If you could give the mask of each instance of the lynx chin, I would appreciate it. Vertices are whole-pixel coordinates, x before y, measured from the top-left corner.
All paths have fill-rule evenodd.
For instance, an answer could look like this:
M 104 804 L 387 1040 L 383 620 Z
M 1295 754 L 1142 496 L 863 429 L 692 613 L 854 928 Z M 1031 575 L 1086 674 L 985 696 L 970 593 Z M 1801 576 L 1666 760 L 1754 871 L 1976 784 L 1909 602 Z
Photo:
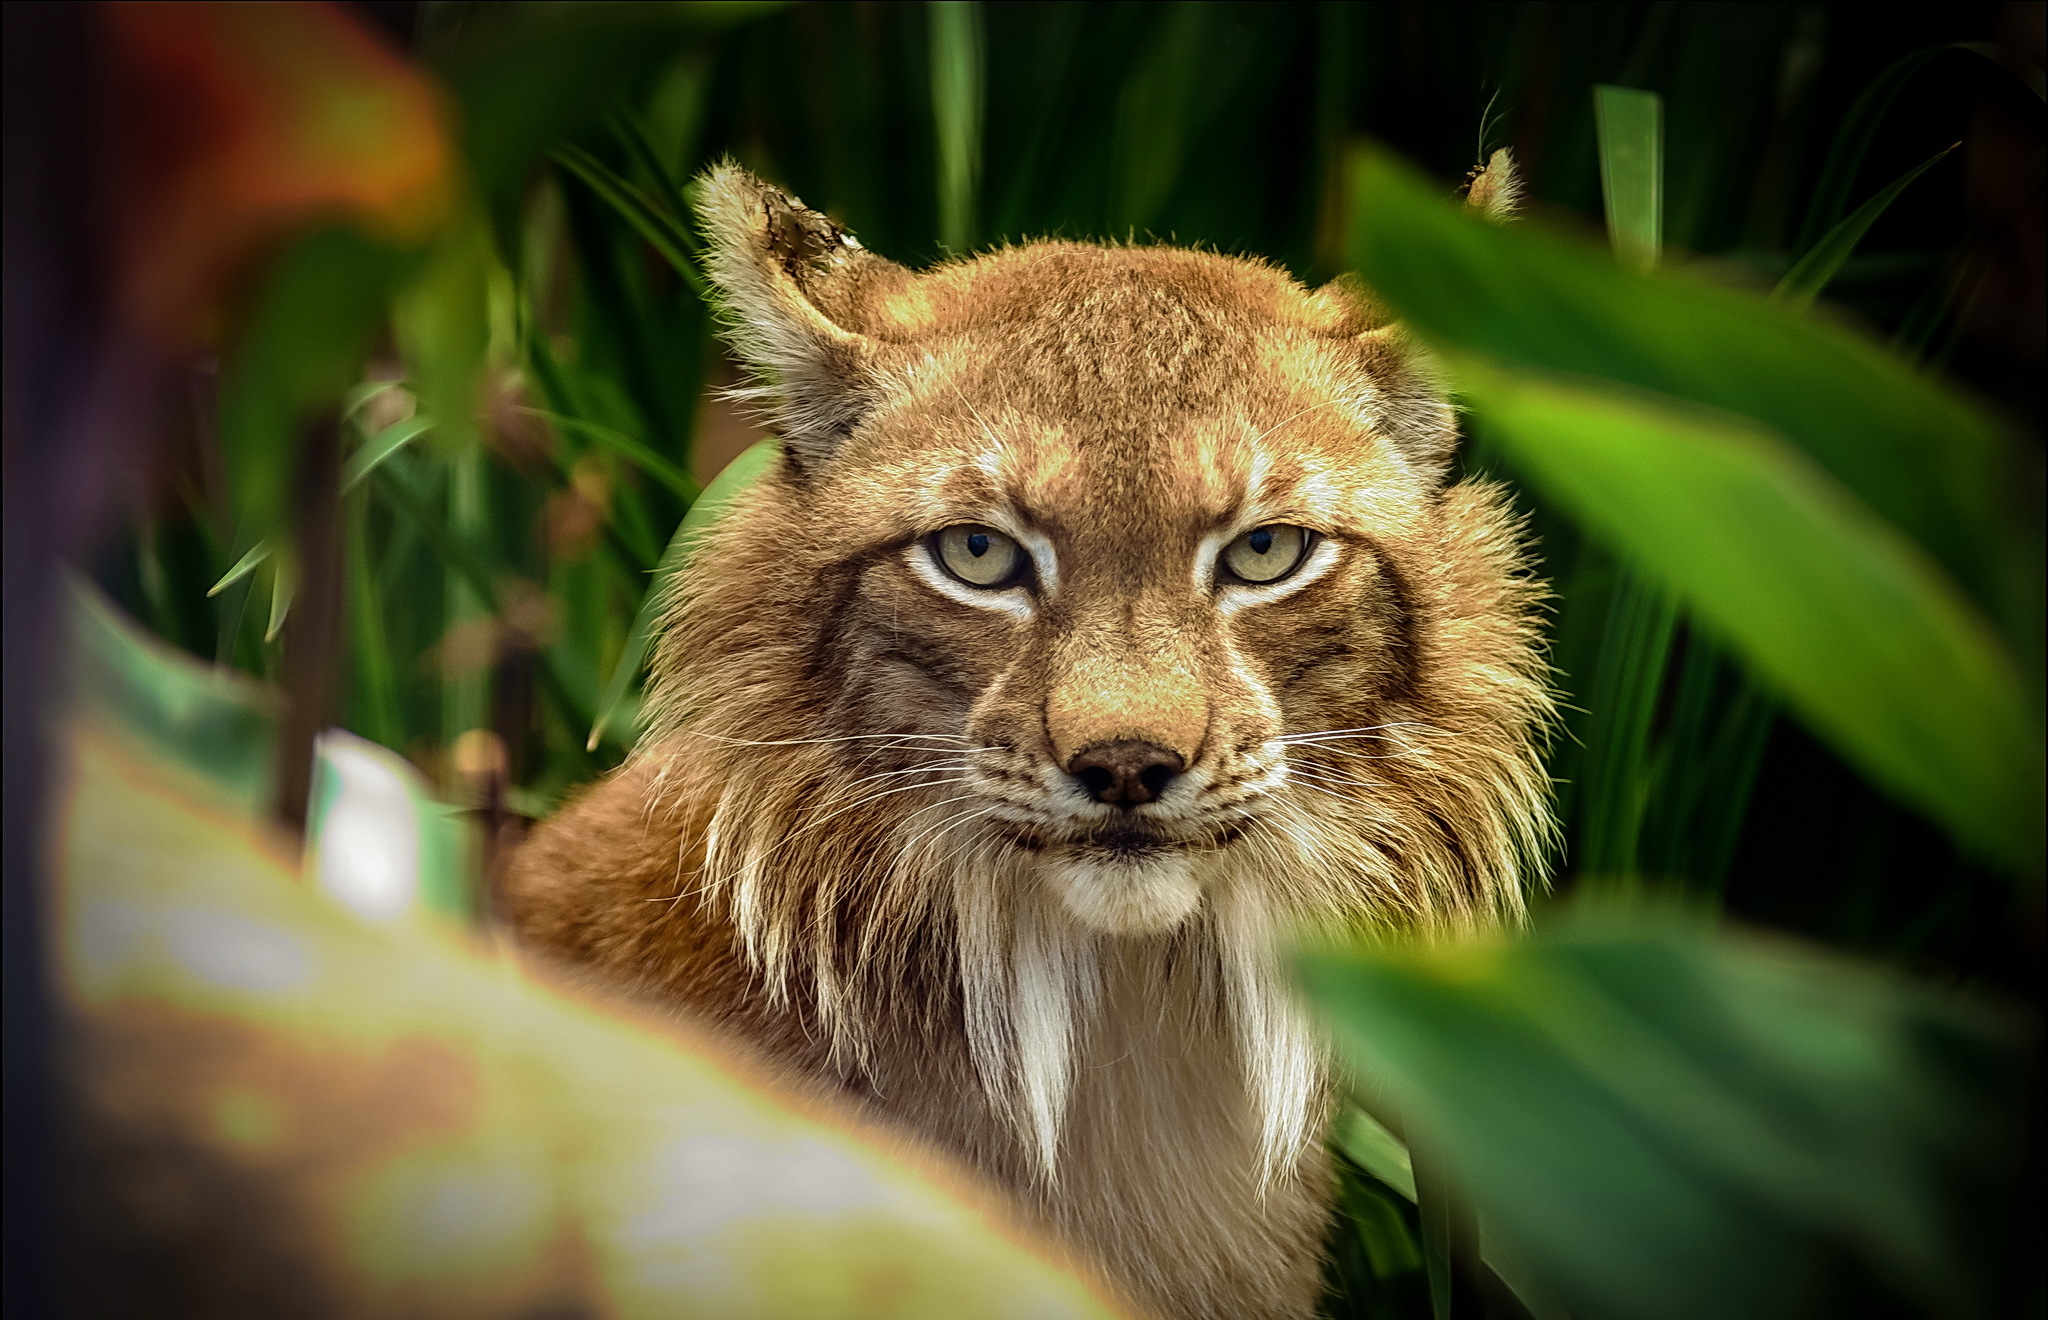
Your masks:
M 515 860 L 511 899 L 528 944 L 720 1023 L 784 1065 L 981 1169 L 1141 1307 L 1179 1317 L 1307 1317 L 1315 1307 L 1329 1204 L 1324 1056 L 1277 961 L 1289 933 L 1326 924 L 1452 932 L 1517 920 L 1553 832 L 1539 747 L 1552 714 L 1521 530 L 1496 486 L 1448 480 L 1456 420 L 1424 365 L 1361 287 L 1341 282 L 1310 292 L 1270 264 L 1177 248 L 1033 242 L 915 272 L 870 253 L 832 221 L 729 165 L 699 183 L 708 264 L 731 343 L 756 376 L 745 395 L 772 419 L 783 456 L 699 544 L 667 603 L 642 744 L 629 763 L 540 828 Z M 1475 206 L 1513 195 L 1506 176 L 1473 191 Z

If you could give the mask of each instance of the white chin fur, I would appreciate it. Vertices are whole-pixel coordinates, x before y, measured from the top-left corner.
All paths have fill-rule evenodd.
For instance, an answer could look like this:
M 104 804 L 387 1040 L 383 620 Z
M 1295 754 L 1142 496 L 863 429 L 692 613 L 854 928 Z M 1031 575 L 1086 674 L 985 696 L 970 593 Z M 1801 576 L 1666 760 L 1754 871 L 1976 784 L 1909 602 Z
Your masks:
M 1183 923 L 1198 905 L 1202 894 L 1186 855 L 1163 851 L 1125 860 L 1094 854 L 1050 855 L 1041 861 L 1041 876 L 1069 914 L 1085 927 L 1106 934 L 1130 935 L 1164 933 Z

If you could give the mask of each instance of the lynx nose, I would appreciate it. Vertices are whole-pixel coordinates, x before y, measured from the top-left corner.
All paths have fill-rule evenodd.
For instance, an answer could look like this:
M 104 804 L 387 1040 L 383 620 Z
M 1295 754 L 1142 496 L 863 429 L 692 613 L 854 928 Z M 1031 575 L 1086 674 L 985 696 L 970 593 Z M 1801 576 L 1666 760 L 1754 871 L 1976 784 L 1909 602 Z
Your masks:
M 1175 777 L 1186 767 L 1180 754 L 1149 742 L 1126 740 L 1093 745 L 1076 754 L 1066 768 L 1094 801 L 1130 808 L 1155 801 Z

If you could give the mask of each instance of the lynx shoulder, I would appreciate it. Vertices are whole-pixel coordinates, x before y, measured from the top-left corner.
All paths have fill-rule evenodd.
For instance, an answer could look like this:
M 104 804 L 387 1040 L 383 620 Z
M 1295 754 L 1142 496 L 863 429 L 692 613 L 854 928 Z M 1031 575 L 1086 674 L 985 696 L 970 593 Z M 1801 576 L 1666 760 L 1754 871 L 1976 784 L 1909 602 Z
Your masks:
M 1429 373 L 1364 291 L 1341 283 L 1311 292 L 1268 264 L 1176 248 L 1033 242 L 915 272 L 868 252 L 830 220 L 731 166 L 700 182 L 708 261 L 732 344 L 757 375 L 746 393 L 772 419 L 784 453 L 698 547 L 667 604 L 641 747 L 627 767 L 541 828 L 515 864 L 514 902 L 529 942 L 722 1022 L 783 1061 L 981 1167 L 1143 1305 L 1173 1316 L 1304 1317 L 1314 1308 L 1327 1203 L 1324 1057 L 1282 981 L 1275 947 L 1297 928 L 1329 923 L 1452 932 L 1516 920 L 1552 831 L 1538 747 L 1552 712 L 1520 531 L 1497 488 L 1448 480 L 1456 421 Z M 1512 191 L 1504 165 L 1487 199 Z

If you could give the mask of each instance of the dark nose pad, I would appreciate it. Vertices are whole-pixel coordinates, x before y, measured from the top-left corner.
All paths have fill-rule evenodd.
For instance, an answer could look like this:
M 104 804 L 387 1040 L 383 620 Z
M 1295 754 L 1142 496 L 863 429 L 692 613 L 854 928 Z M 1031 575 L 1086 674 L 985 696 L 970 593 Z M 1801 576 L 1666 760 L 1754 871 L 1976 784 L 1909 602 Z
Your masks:
M 1181 755 L 1152 743 L 1140 741 L 1119 741 L 1091 746 L 1074 755 L 1067 768 L 1093 800 L 1128 808 L 1155 801 L 1186 767 Z

